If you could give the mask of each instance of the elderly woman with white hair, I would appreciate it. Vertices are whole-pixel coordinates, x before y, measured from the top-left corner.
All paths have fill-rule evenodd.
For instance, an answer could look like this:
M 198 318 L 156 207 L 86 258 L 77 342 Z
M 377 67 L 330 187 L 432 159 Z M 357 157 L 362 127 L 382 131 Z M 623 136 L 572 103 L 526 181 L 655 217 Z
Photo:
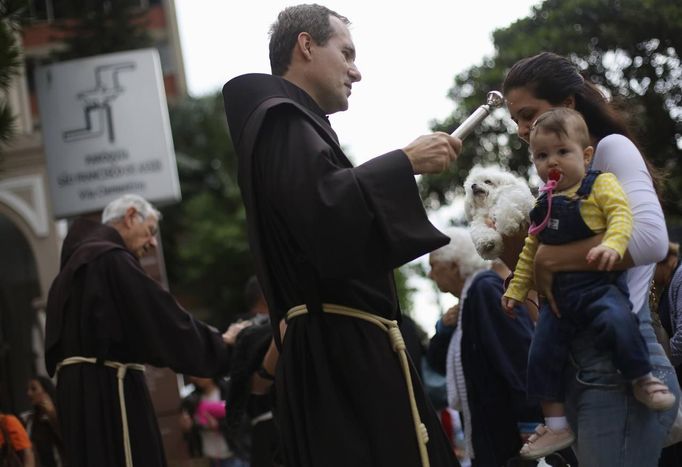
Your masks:
M 449 403 L 461 412 L 464 419 L 466 456 L 471 459 L 473 466 L 493 466 L 506 465 L 508 460 L 516 456 L 522 444 L 523 423 L 535 424 L 541 417 L 540 407 L 527 403 L 525 389 L 527 356 L 533 332 L 533 323 L 525 307 L 519 306 L 515 309 L 516 319 L 508 320 L 499 302 L 503 293 L 504 280 L 510 272 L 500 261 L 490 264 L 478 255 L 467 228 L 456 227 L 444 232 L 452 238 L 449 244 L 431 253 L 430 258 L 431 271 L 429 275 L 443 292 L 450 293 L 459 299 L 458 306 L 448 311 L 435 327 L 437 331 L 431 342 L 428 358 L 435 370 L 446 370 Z M 446 354 L 444 343 L 448 341 Z

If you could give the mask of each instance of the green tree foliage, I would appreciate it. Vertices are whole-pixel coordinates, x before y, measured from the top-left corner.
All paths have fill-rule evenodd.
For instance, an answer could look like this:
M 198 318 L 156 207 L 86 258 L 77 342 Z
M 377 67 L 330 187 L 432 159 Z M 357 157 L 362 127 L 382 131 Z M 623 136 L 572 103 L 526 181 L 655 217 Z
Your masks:
M 56 24 L 57 28 L 61 30 L 65 47 L 55 52 L 55 58 L 59 60 L 66 60 L 122 51 L 132 50 L 152 46 L 152 40 L 146 29 L 144 17 L 146 10 L 140 8 L 138 0 L 64 0 L 60 6 L 63 10 L 62 15 L 70 19 L 62 21 Z
M 508 68 L 519 59 L 544 51 L 551 51 L 568 57 L 591 79 L 607 90 L 614 102 L 629 113 L 631 123 L 645 154 L 654 165 L 665 170 L 668 175 L 663 202 L 666 214 L 679 219 L 682 214 L 682 174 L 679 166 L 682 146 L 682 69 L 679 55 L 682 50 L 682 3 L 671 0 L 547 0 L 532 10 L 531 15 L 493 33 L 495 54 L 456 76 L 449 97 L 456 103 L 456 111 L 448 118 L 434 125 L 435 130 L 450 131 L 478 106 L 484 103 L 487 91 L 499 89 Z M 421 189 L 431 207 L 438 207 L 460 192 L 463 179 L 475 163 L 497 162 L 522 176 L 527 176 L 530 165 L 527 148 L 515 135 L 516 129 L 505 110 L 498 110 L 481 125 L 465 144 L 464 150 L 456 165 L 449 173 L 421 178 Z
M 216 326 L 223 328 L 237 314 L 244 313 L 243 291 L 247 280 L 255 272 L 247 240 L 245 214 L 236 178 L 236 158 L 229 135 L 224 113 L 221 93 L 201 98 L 189 98 L 171 108 L 170 117 L 184 202 L 163 209 L 164 219 L 162 225 L 163 241 L 169 279 L 175 292 L 183 296 L 190 296 L 195 301 L 192 311 Z
M 19 27 L 27 9 L 27 0 L 0 0 L 0 143 L 7 143 L 12 136 L 14 119 L 12 111 L 7 100 L 5 92 L 9 87 L 13 78 L 17 73 L 21 64 L 21 53 L 17 40 Z

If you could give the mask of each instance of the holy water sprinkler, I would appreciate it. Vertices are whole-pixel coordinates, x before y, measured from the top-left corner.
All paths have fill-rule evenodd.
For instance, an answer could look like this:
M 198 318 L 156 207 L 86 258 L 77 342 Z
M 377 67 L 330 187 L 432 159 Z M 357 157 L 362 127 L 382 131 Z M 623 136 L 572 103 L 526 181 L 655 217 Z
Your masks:
M 503 105 L 504 101 L 503 95 L 498 91 L 490 91 L 487 95 L 486 100 L 486 104 L 480 106 L 463 122 L 457 127 L 451 135 L 460 139 L 463 140 L 470 135 L 474 128 L 482 122 L 490 113 L 494 109 Z

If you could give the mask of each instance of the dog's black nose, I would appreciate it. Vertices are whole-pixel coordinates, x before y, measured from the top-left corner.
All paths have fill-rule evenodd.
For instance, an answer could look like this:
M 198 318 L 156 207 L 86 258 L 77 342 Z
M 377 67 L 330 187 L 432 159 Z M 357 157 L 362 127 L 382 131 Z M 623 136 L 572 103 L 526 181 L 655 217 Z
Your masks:
M 486 192 L 486 190 L 480 187 L 475 183 L 474 182 L 471 186 L 472 192 L 475 194 L 473 195 L 478 195 Z

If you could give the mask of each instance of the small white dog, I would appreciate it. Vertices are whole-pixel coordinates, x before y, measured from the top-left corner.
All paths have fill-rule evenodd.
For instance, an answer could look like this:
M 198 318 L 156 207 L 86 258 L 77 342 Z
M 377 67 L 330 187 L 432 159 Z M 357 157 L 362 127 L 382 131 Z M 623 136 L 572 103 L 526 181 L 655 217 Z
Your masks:
M 486 259 L 494 259 L 499 257 L 503 249 L 502 236 L 516 234 L 519 229 L 528 225 L 529 219 L 529 213 L 536 201 L 526 182 L 522 179 L 504 171 L 498 166 L 474 166 L 470 172 L 464 183 L 465 193 L 465 215 L 470 224 L 470 233 L 475 246 L 480 256 Z

